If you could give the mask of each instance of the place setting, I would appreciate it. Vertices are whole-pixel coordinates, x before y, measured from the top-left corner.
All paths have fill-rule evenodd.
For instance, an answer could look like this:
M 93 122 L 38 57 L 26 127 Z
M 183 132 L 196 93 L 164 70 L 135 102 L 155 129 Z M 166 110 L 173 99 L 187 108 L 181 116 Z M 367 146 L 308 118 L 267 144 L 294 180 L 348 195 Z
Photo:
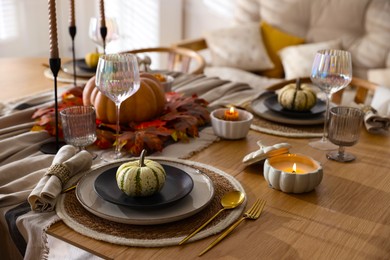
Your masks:
M 235 178 L 224 172 L 211 166 L 191 161 L 164 157 L 145 157 L 144 153 L 138 158 L 128 159 L 94 166 L 89 170 L 83 173 L 83 177 L 78 181 L 76 189 L 63 193 L 59 198 L 56 207 L 56 211 L 60 218 L 70 227 L 82 234 L 90 237 L 112 243 L 117 243 L 132 246 L 144 246 L 151 247 L 160 246 L 177 245 L 196 228 L 209 223 L 204 229 L 192 237 L 190 241 L 201 239 L 224 230 L 242 214 L 247 201 L 245 191 L 241 185 Z M 127 175 L 127 180 L 133 176 L 129 172 L 136 172 L 141 169 L 146 172 L 152 169 L 158 169 L 165 178 L 164 182 L 152 189 L 147 186 L 145 190 L 140 191 L 128 182 L 125 186 L 121 186 L 122 177 L 117 172 Z M 146 165 L 141 167 L 142 161 Z M 145 196 L 140 195 L 143 191 Z M 151 184 L 150 180 L 146 179 Z
M 326 109 L 326 105 L 324 101 L 317 97 L 317 88 L 309 82 L 307 78 L 297 78 L 294 83 L 287 83 L 282 88 L 275 91 L 267 91 L 251 102 L 250 106 L 256 115 L 273 122 L 291 125 L 301 125 L 303 126 L 321 124 L 324 122 L 324 113 Z

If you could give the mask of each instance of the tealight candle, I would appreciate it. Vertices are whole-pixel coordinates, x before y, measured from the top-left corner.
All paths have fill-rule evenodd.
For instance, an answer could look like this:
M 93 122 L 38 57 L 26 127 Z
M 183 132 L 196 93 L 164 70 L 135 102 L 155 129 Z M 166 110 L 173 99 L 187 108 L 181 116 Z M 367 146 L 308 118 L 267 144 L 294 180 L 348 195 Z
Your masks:
M 237 118 L 236 120 L 226 120 L 225 117 L 226 113 L 226 109 L 220 108 L 215 110 L 210 114 L 212 126 L 215 134 L 220 137 L 227 139 L 238 139 L 246 137 L 247 134 L 250 128 L 251 123 L 253 119 L 253 115 L 249 112 L 244 110 L 240 110 L 234 111 Z
M 300 163 L 285 161 L 281 161 L 283 162 L 276 162 L 272 164 L 273 167 L 277 169 L 287 173 L 298 174 L 305 174 L 314 171 L 316 168 L 314 166 L 305 164 L 306 163 Z
M 239 113 L 238 111 L 233 108 L 235 107 L 231 107 L 229 110 L 225 110 L 223 119 L 229 121 L 235 121 L 239 119 Z

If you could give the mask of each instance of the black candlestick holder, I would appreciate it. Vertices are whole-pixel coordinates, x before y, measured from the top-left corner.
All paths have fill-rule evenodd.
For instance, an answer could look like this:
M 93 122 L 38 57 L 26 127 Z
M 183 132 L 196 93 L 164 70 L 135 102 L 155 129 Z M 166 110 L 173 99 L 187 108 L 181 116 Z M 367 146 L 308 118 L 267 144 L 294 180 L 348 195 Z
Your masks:
M 106 41 L 107 31 L 107 27 L 105 26 L 101 26 L 100 28 L 100 32 L 103 42 L 103 53 L 106 54 Z
M 65 143 L 59 141 L 59 129 L 58 108 L 57 87 L 57 77 L 61 66 L 61 62 L 60 58 L 50 58 L 49 60 L 50 68 L 52 72 L 54 79 L 54 89 L 55 111 L 55 142 L 51 142 L 43 144 L 40 148 L 40 151 L 46 154 L 56 154 L 58 151 Z
M 72 48 L 73 66 L 73 73 L 74 85 L 76 88 L 77 84 L 76 79 L 77 78 L 76 67 L 76 63 L 75 46 L 75 37 L 77 30 L 76 31 L 76 26 L 69 26 L 69 33 L 71 37 L 72 41 Z

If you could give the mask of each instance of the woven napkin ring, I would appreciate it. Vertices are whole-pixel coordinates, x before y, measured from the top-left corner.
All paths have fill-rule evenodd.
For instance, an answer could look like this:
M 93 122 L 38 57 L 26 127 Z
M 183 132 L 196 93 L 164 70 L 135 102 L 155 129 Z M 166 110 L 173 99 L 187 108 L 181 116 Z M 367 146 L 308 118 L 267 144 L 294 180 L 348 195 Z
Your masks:
M 67 167 L 62 164 L 52 164 L 48 169 L 48 170 L 45 175 L 49 175 L 49 176 L 53 175 L 59 178 L 63 186 L 70 178 L 70 171 Z

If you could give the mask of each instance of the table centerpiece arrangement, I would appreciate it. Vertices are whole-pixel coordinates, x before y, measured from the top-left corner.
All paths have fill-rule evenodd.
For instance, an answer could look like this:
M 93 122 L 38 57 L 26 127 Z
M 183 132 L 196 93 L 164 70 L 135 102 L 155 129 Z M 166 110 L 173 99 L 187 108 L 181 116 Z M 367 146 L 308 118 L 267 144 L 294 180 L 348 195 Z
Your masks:
M 151 154 L 157 151 L 162 151 L 164 147 L 174 142 L 187 142 L 192 138 L 199 137 L 199 129 L 210 124 L 210 115 L 207 109 L 207 102 L 203 99 L 193 96 L 185 96 L 179 93 L 173 92 L 169 92 L 164 94 L 166 102 L 160 109 L 160 113 L 153 113 L 146 119 L 121 121 L 120 128 L 121 134 L 118 139 L 122 148 L 131 155 L 135 156 L 139 156 L 144 148 Z M 97 117 L 96 121 L 97 129 L 97 138 L 95 145 L 101 149 L 110 149 L 115 143 L 115 137 L 116 128 L 115 123 L 105 118 L 99 117 L 99 108 L 97 108 Z M 55 136 L 55 111 L 54 106 L 49 106 L 38 109 L 32 116 L 36 123 L 31 130 L 36 131 L 46 130 L 51 136 Z M 72 88 L 62 94 L 58 107 L 59 111 L 71 106 L 85 104 L 85 98 L 83 99 L 87 86 L 84 89 L 79 87 Z M 132 98 L 141 99 L 142 104 L 148 105 L 148 96 L 137 92 Z M 59 138 L 63 138 L 62 130 L 60 125 L 59 130 Z M 92 77 L 89 81 L 95 81 Z

